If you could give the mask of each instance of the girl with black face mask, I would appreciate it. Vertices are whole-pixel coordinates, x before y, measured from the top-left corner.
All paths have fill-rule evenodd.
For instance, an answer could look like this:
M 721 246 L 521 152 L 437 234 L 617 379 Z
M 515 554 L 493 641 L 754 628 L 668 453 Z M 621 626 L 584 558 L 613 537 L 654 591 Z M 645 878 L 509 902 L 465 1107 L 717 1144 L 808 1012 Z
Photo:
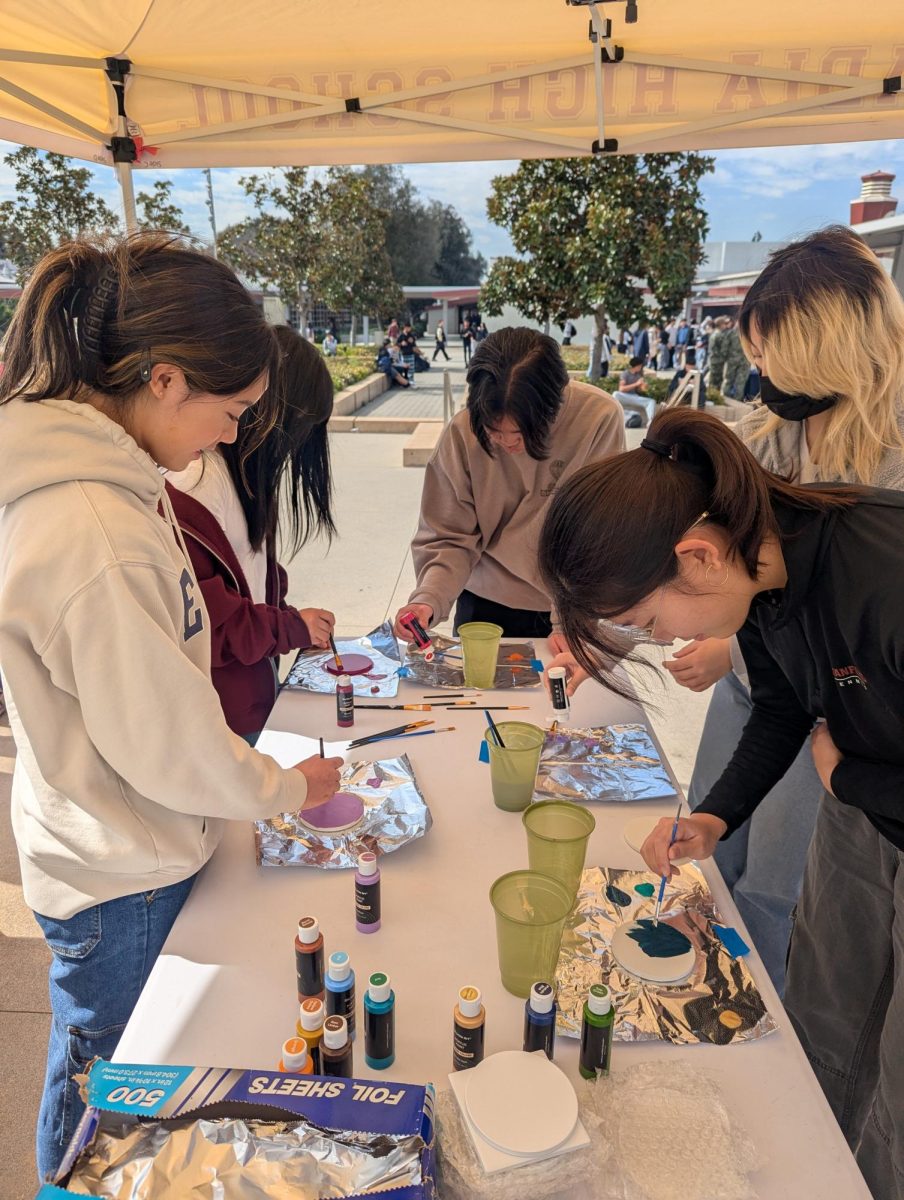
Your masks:
M 897 490 L 904 490 L 904 440 L 901 433 L 904 396 L 904 303 L 873 253 L 848 228 L 836 227 L 819 232 L 775 254 L 746 297 L 738 324 L 745 351 L 761 372 L 761 405 L 739 423 L 738 432 L 763 467 L 798 483 L 860 482 Z M 782 994 L 792 909 L 796 903 L 821 791 L 808 745 L 750 820 L 717 848 L 716 859 L 778 991 Z M 711 639 L 684 647 L 666 665 L 678 683 L 700 692 L 715 683 L 689 794 L 692 809 L 702 802 L 730 759 L 752 710 L 746 671 L 736 640 Z

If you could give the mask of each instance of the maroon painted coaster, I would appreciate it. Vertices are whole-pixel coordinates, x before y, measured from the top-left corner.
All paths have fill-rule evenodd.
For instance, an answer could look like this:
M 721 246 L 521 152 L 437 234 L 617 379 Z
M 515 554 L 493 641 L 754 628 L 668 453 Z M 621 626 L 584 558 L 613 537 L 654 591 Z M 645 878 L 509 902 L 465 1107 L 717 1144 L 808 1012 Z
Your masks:
M 362 654 L 341 654 L 342 670 L 338 668 L 334 660 L 328 661 L 325 665 L 325 670 L 332 675 L 337 676 L 343 674 L 354 675 L 365 674 L 372 670 L 374 664 L 372 660 Z
M 336 832 L 351 828 L 361 821 L 364 811 L 363 801 L 353 793 L 337 792 L 327 802 L 298 813 L 297 818 L 300 823 L 317 832 Z

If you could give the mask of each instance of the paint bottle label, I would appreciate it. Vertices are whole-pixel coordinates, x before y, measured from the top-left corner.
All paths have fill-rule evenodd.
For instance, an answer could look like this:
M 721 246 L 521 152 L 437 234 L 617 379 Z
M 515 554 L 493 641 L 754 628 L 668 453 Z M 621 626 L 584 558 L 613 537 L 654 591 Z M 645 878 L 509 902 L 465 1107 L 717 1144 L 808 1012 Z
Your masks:
M 343 685 L 337 686 L 336 694 L 337 706 L 337 726 L 346 728 L 354 726 L 354 693 L 353 688 L 349 683 L 347 687 Z
M 586 1079 L 594 1079 L 600 1076 L 608 1076 L 610 1072 L 612 1044 L 612 1038 L 614 1023 L 610 1022 L 602 1026 L 591 1023 L 585 1018 L 582 1023 L 580 1048 L 579 1067 L 581 1076 Z
M 453 1044 L 453 1069 L 457 1071 L 471 1068 L 480 1064 L 484 1056 L 485 1022 L 472 1027 L 460 1025 L 456 1020 L 454 1025 Z
M 337 991 L 326 989 L 326 1010 L 329 1015 L 338 1015 L 346 1018 L 348 1028 L 349 1038 L 353 1038 L 355 1031 L 355 1003 L 356 999 L 354 983 L 347 990 Z
M 375 1012 L 365 1004 L 364 1022 L 365 1026 L 365 1054 L 367 1061 L 381 1063 L 394 1057 L 394 1007 L 385 1012 Z
M 548 677 L 553 710 L 557 716 L 567 716 L 570 710 L 570 704 L 566 689 L 566 674 L 564 668 L 552 668 L 548 673 Z
M 356 880 L 355 887 L 356 924 L 367 926 L 377 924 L 381 921 L 381 896 L 380 881 L 370 882 L 365 884 Z

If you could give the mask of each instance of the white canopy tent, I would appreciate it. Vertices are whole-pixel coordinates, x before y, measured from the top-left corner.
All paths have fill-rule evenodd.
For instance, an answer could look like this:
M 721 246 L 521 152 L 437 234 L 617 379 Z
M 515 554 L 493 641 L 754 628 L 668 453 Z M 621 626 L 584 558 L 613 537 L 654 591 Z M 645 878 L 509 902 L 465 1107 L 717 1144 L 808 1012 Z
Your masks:
M 849 0 L 762 0 L 754 6 L 696 0 L 602 0 L 597 4 L 559 0 L 495 0 L 461 14 L 437 3 L 406 10 L 380 0 L 246 0 L 229 7 L 211 0 L 5 0 L 0 9 L 0 137 L 118 167 L 129 213 L 132 168 L 440 161 L 778 145 L 896 137 L 904 131 L 904 40 L 900 0 L 875 0 L 861 9 Z

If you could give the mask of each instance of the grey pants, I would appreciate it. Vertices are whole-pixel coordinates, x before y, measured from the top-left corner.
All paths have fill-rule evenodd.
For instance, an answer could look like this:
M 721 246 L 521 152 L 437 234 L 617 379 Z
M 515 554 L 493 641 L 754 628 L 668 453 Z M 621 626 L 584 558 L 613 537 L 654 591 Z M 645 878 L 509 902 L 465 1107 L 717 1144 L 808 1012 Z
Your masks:
M 813 836 L 791 942 L 784 1004 L 829 1102 L 876 1200 L 904 1200 L 904 873 L 904 855 L 885 839 L 860 811 L 824 795 Z
M 779 995 L 783 995 L 788 942 L 791 930 L 791 914 L 799 896 L 808 850 L 823 789 L 812 760 L 809 739 L 782 780 L 769 792 L 752 815 L 736 832 L 716 846 L 715 860 Z M 692 810 L 701 804 L 730 761 L 752 712 L 751 694 L 733 670 L 716 684 L 707 714 L 688 795 Z

